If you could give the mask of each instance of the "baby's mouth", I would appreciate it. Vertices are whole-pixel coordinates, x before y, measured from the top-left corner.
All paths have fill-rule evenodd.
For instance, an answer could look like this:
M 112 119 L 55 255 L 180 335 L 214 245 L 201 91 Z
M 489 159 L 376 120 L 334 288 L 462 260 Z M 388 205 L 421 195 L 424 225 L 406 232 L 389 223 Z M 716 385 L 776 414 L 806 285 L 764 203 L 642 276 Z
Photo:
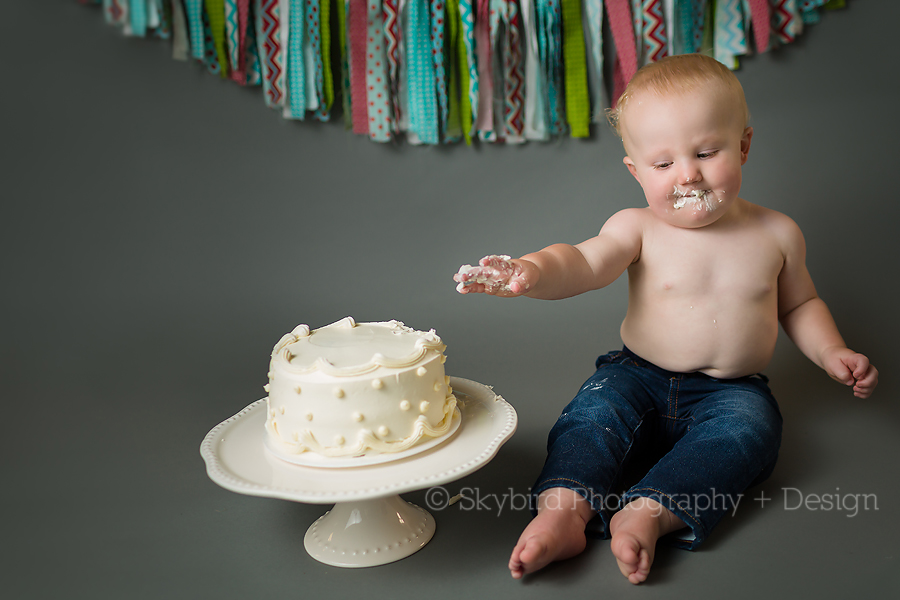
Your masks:
M 697 190 L 683 191 L 674 186 L 673 192 L 667 196 L 673 203 L 673 208 L 677 210 L 689 205 L 696 210 L 700 210 L 704 208 L 710 212 L 716 209 L 718 203 L 722 202 L 722 198 L 717 193 L 712 190 Z

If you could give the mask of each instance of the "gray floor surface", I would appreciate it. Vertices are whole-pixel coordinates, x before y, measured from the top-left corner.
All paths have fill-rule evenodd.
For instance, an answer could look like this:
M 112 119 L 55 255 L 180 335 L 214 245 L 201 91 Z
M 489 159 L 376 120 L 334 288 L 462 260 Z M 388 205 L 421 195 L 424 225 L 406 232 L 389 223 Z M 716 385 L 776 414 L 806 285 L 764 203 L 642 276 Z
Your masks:
M 900 3 L 851 1 L 847 10 L 827 14 L 792 46 L 744 61 L 740 72 L 756 128 L 741 195 L 793 216 L 807 234 L 810 271 L 850 345 L 868 354 L 883 374 L 876 396 L 863 402 L 824 375 L 784 338 L 768 371 L 786 421 L 781 460 L 772 478 L 749 495 L 697 553 L 661 548 L 647 583 L 633 587 L 619 574 L 606 541 L 592 541 L 584 554 L 518 582 L 508 577 L 507 556 L 530 515 L 507 501 L 526 493 L 542 464 L 547 431 L 601 354 L 616 347 L 627 292 L 623 281 L 586 296 L 554 302 L 459 296 L 450 278 L 459 266 L 489 253 L 521 254 L 557 241 L 578 242 L 594 234 L 613 211 L 642 203 L 641 193 L 621 163 L 622 146 L 605 125 L 588 142 L 569 139 L 521 147 L 431 148 L 377 144 L 345 132 L 341 124 L 291 123 L 265 107 L 259 89 L 242 89 L 170 57 L 166 42 L 126 38 L 103 22 L 99 9 L 61 1 L 8 3 L 0 26 L 6 58 L 2 86 L 2 334 L 0 338 L 4 493 L 0 585 L 10 598 L 514 598 L 577 597 L 692 598 L 895 597 L 900 590 L 897 555 L 900 436 L 896 378 L 898 326 L 897 65 L 891 39 L 900 17 Z M 491 463 L 446 488 L 483 501 L 433 509 L 438 533 L 421 552 L 388 566 L 353 570 L 325 566 L 306 555 L 301 538 L 327 506 L 252 497 L 227 491 L 209 480 L 198 450 L 206 431 L 262 396 L 270 350 L 280 336 L 302 322 L 317 328 L 348 315 L 361 321 L 399 319 L 418 329 L 435 328 L 448 344 L 447 373 L 492 385 L 518 410 L 519 429 Z M 428 500 L 424 489 L 404 496 L 420 505 Z

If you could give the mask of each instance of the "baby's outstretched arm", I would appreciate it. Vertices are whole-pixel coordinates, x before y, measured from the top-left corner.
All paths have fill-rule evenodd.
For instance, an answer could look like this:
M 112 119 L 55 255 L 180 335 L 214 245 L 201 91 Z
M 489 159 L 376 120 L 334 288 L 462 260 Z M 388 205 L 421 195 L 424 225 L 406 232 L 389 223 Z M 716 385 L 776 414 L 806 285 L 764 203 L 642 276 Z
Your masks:
M 634 209 L 627 209 L 612 216 L 597 236 L 575 246 L 567 244 L 555 244 L 516 260 L 504 255 L 490 255 L 480 260 L 478 266 L 463 265 L 453 277 L 458 284 L 457 289 L 460 293 L 484 293 L 504 297 L 525 295 L 536 298 L 549 299 L 565 298 L 605 286 L 617 279 L 639 254 L 641 243 L 640 213 Z

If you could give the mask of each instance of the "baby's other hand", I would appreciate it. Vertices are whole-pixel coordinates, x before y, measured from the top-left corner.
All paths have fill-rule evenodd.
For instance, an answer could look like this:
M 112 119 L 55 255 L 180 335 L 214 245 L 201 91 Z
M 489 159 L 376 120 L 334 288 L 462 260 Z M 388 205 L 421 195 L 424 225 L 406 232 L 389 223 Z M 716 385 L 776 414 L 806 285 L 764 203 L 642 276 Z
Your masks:
M 861 398 L 867 398 L 871 395 L 878 383 L 878 371 L 869 361 L 867 357 L 846 348 L 836 348 L 827 350 L 823 358 L 823 362 L 825 369 L 832 378 L 848 386 L 852 386 L 855 396 Z
M 532 287 L 536 280 L 534 270 L 527 268 L 532 265 L 526 261 L 516 260 L 504 255 L 490 255 L 481 259 L 478 266 L 462 265 L 453 278 L 458 284 L 456 289 L 460 293 L 484 293 L 505 297 L 512 297 L 524 294 Z

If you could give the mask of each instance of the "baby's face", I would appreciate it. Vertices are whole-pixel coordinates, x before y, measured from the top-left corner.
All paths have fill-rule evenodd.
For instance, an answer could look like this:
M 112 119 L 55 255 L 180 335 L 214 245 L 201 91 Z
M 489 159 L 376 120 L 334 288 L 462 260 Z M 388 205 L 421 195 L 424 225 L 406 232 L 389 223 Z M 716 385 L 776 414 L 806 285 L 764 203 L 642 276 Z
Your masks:
M 673 225 L 691 228 L 709 225 L 724 216 L 737 197 L 741 184 L 741 167 L 746 161 L 753 129 L 743 127 L 737 112 L 728 103 L 717 100 L 713 94 L 699 91 L 662 97 L 649 93 L 642 93 L 630 98 L 622 119 L 622 134 L 627 154 L 624 162 L 643 188 L 649 207 L 660 218 Z

